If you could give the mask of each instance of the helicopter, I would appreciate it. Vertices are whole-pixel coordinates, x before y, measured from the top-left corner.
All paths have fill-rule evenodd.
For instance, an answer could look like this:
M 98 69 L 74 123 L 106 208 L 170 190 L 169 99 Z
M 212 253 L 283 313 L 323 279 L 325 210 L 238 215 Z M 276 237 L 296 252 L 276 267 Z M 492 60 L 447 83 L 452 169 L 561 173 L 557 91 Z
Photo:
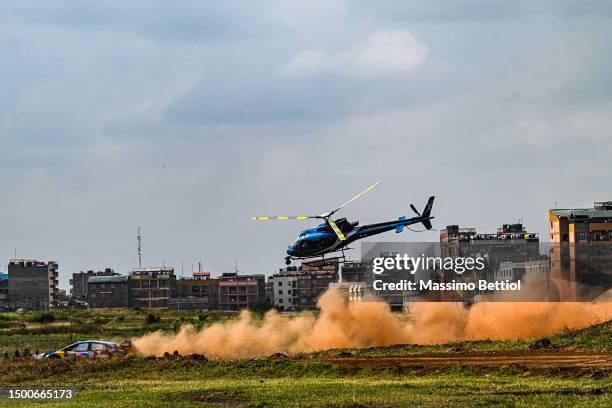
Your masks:
M 334 214 L 366 193 L 379 186 L 381 182 L 376 182 L 363 191 L 342 204 L 335 209 L 318 215 L 306 216 L 260 216 L 250 217 L 254 221 L 277 220 L 302 220 L 319 219 L 325 221 L 316 227 L 302 231 L 294 242 L 288 247 L 285 262 L 289 266 L 293 260 L 302 259 L 300 260 L 322 257 L 329 253 L 341 251 L 344 258 L 344 249 L 350 249 L 348 245 L 360 239 L 393 230 L 397 233 L 401 233 L 409 225 L 420 223 L 429 231 L 432 227 L 431 221 L 434 217 L 430 215 L 435 197 L 431 196 L 421 214 L 413 204 L 409 205 L 417 216 L 410 218 L 401 216 L 396 220 L 360 226 L 358 221 L 350 222 L 345 218 L 331 219 Z

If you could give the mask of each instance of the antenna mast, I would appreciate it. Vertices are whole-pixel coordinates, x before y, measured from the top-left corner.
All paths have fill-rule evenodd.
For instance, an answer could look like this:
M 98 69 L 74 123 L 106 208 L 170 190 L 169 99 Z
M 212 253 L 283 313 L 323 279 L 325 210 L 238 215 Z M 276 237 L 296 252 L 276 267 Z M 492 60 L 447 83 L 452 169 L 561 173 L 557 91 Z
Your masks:
M 142 250 L 141 243 L 141 227 L 138 227 L 137 241 L 137 245 L 138 257 L 139 268 L 142 268 L 142 255 L 141 248 Z

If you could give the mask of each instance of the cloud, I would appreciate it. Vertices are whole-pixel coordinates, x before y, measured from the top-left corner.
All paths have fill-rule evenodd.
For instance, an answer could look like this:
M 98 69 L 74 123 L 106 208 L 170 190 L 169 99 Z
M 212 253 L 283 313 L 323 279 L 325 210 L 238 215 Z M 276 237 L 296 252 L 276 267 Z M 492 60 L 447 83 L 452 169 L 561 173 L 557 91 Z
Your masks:
M 602 198 L 602 188 L 612 175 L 607 159 L 612 152 L 609 113 L 612 103 L 609 12 L 610 6 L 595 2 L 570 8 L 564 1 L 544 4 L 470 1 L 458 5 L 453 2 L 292 2 L 282 1 L 205 3 L 184 1 L 177 7 L 161 1 L 101 2 L 93 8 L 59 0 L 42 2 L 9 1 L 0 16 L 0 74 L 6 79 L 0 101 L 0 145 L 5 153 L 0 169 L 3 237 L 0 241 L 0 258 L 8 259 L 16 246 L 20 255 L 59 260 L 63 285 L 71 271 L 111 265 L 123 272 L 135 264 L 134 236 L 137 225 L 144 227 L 146 264 L 186 265 L 200 260 L 215 273 L 233 269 L 237 257 L 242 272 L 268 273 L 281 266 L 285 248 L 305 224 L 254 225 L 248 221 L 253 214 L 322 211 L 346 199 L 374 180 L 383 180 L 384 188 L 344 209 L 341 215 L 367 224 L 405 214 L 409 202 L 421 203 L 429 194 L 436 193 L 436 228 L 452 223 L 492 230 L 500 223 L 524 218 L 528 228 L 546 232 L 546 210 L 555 201 L 564 206 L 581 206 Z M 558 166 L 559 158 L 572 158 L 572 166 Z M 437 239 L 434 232 L 411 239 Z M 394 240 L 396 233 L 376 238 Z
M 360 77 L 365 77 L 407 73 L 414 71 L 426 61 L 428 47 L 408 31 L 383 29 L 372 32 L 365 42 L 344 50 L 333 52 L 328 52 L 321 50 L 305 50 L 300 52 L 292 58 L 286 66 L 284 71 L 289 74 L 303 75 L 332 73 L 333 74 L 345 74 Z
M 45 27 L 54 26 L 83 33 L 89 33 L 99 30 L 110 32 L 128 34 L 136 34 L 154 41 L 200 41 L 213 38 L 220 39 L 244 35 L 254 36 L 265 35 L 277 28 L 262 14 L 257 19 L 241 17 L 247 14 L 254 14 L 268 6 L 236 0 L 227 0 L 218 4 L 188 0 L 182 1 L 169 7 L 163 1 L 135 0 L 128 2 L 112 0 L 90 4 L 57 0 L 42 3 L 30 0 L 7 2 L 0 17 L 1 22 L 10 24 L 18 22 L 35 27 Z
M 290 120 L 301 121 L 307 119 L 325 121 L 340 118 L 347 115 L 376 110 L 398 103 L 398 99 L 405 100 L 404 94 L 397 94 L 396 89 L 414 89 L 416 81 L 414 76 L 407 77 L 402 74 L 411 73 L 424 63 L 428 48 L 407 30 L 378 30 L 371 32 L 364 42 L 337 52 L 314 50 L 300 52 L 285 65 L 279 58 L 268 62 L 237 61 L 233 67 L 220 70 L 212 66 L 196 86 L 173 99 L 164 111 L 166 120 L 173 123 L 239 124 Z M 236 69 L 248 64 L 248 69 Z

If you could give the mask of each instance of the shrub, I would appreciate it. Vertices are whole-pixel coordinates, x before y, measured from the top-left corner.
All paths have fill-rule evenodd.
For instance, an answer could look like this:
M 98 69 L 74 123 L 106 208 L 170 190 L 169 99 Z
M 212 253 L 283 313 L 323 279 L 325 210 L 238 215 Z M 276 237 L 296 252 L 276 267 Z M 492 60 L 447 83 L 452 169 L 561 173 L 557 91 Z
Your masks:
M 40 313 L 36 313 L 32 316 L 30 320 L 31 322 L 42 323 L 51 323 L 55 321 L 55 317 L 52 313 L 46 312 L 42 312 Z
M 174 332 L 178 332 L 183 323 L 182 319 L 174 319 L 176 320 L 172 321 L 169 327 L 170 330 Z
M 160 317 L 150 313 L 147 315 L 145 320 L 147 324 L 152 324 L 159 323 L 160 321 Z

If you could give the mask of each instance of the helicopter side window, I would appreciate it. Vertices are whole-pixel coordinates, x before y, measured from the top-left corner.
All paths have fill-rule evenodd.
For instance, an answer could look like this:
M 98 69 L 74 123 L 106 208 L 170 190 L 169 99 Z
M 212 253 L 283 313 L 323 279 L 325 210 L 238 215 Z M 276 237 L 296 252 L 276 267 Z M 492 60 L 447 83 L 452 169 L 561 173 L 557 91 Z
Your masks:
M 321 249 L 326 248 L 334 244 L 336 240 L 336 237 L 334 236 L 324 237 L 320 242 L 320 247 L 323 248 Z

